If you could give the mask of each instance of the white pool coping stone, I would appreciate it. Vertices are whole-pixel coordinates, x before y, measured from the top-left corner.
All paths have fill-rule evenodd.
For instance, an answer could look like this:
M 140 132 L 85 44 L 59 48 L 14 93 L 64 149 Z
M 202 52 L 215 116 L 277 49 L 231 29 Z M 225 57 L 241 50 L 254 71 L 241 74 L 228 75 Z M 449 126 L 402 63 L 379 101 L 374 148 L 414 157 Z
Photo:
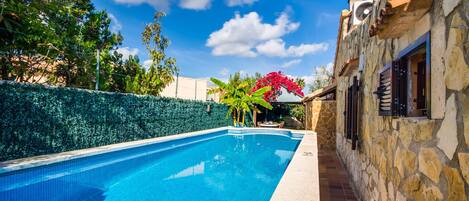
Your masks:
M 317 135 L 313 132 L 306 132 L 292 159 L 274 192 L 271 201 L 320 201 L 320 196 L 319 176 L 318 161 Z
M 319 200 L 319 181 L 316 136 L 314 132 L 299 130 L 282 129 L 260 128 L 245 128 L 221 127 L 212 129 L 186 133 L 128 142 L 115 144 L 98 147 L 45 155 L 31 157 L 0 162 L 0 174 L 29 168 L 57 163 L 64 161 L 86 157 L 135 147 L 196 136 L 203 135 L 226 130 L 233 131 L 265 130 L 288 131 L 295 134 L 302 134 L 303 138 L 298 147 L 290 163 L 276 188 L 271 200 L 276 201 L 288 201 Z

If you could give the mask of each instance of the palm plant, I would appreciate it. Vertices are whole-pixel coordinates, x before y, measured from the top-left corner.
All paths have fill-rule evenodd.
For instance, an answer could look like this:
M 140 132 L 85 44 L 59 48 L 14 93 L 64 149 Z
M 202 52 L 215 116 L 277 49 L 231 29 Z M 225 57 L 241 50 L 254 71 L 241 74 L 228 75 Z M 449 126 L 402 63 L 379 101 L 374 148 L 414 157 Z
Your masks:
M 236 72 L 230 76 L 226 84 L 224 85 L 239 86 L 242 82 L 244 87 L 248 89 L 252 89 L 256 85 L 256 81 L 263 76 L 259 73 L 255 73 L 255 75 L 253 76 L 248 76 L 248 75 L 243 77 L 240 72 Z M 218 94 L 220 97 L 220 101 L 224 98 L 223 94 L 225 90 L 223 89 L 218 85 L 217 86 L 208 90 L 208 94 Z M 246 85 L 247 82 L 247 87 Z
M 245 124 L 245 114 L 253 111 L 260 112 L 256 105 L 259 105 L 268 109 L 272 109 L 272 106 L 268 102 L 264 100 L 264 94 L 272 89 L 270 86 L 263 87 L 251 93 L 250 94 L 251 89 L 249 81 L 243 81 L 236 85 L 227 84 L 215 78 L 211 78 L 211 80 L 214 84 L 218 86 L 218 89 L 221 93 L 221 102 L 226 104 L 230 107 L 227 114 L 227 118 L 231 114 L 233 118 L 233 122 L 235 126 L 239 125 L 244 126 Z

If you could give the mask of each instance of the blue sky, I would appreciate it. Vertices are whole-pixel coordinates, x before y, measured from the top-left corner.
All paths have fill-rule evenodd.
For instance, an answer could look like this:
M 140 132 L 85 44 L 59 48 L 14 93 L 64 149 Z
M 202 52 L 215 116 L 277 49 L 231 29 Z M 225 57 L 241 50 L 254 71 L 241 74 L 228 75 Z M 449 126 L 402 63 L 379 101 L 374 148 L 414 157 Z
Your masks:
M 123 44 L 118 50 L 125 55 L 134 54 L 139 55 L 142 65 L 149 58 L 141 40 L 141 33 L 146 23 L 150 23 L 156 10 L 164 10 L 167 14 L 163 21 L 163 33 L 171 40 L 171 44 L 167 51 L 168 55 L 176 58 L 181 75 L 190 77 L 201 78 L 215 77 L 225 79 L 232 73 L 239 71 L 250 74 L 257 72 L 264 73 L 275 71 L 281 71 L 288 75 L 302 77 L 310 81 L 316 66 L 327 65 L 333 61 L 335 50 L 340 11 L 347 8 L 347 1 L 341 0 L 185 0 L 94 0 L 95 8 L 109 12 L 113 22 L 111 28 L 115 31 L 120 31 L 124 38 Z

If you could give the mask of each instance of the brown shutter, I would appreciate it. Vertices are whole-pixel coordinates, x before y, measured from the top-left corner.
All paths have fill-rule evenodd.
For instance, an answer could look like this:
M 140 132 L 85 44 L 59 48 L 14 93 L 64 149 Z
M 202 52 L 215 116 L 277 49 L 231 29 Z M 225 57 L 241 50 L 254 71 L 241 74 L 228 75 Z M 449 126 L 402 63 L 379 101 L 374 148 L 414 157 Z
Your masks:
M 353 106 L 353 97 L 352 86 L 348 88 L 348 94 L 347 98 L 348 100 L 347 109 L 347 113 L 346 117 L 347 121 L 347 130 L 346 137 L 347 139 L 351 139 L 352 137 L 352 124 Z
M 393 99 L 393 105 L 392 110 L 393 116 L 406 116 L 407 114 L 407 84 L 408 80 L 407 71 L 407 59 L 403 58 L 393 62 L 392 85 L 393 91 L 392 95 Z
M 358 130 L 359 106 L 359 85 L 357 77 L 354 77 L 353 80 L 353 84 L 351 88 L 352 90 L 352 113 L 351 117 L 352 125 L 352 150 L 354 150 L 357 148 L 358 134 Z
M 377 89 L 374 93 L 378 96 L 379 106 L 379 116 L 406 116 L 407 112 L 407 59 L 401 59 L 392 62 L 392 64 L 387 64 L 381 71 L 379 75 L 379 85 Z
M 343 123 L 344 131 L 344 137 L 346 137 L 347 129 L 347 119 L 348 103 L 348 94 L 346 90 L 344 100 L 345 105 L 344 103 L 344 110 L 343 114 L 344 124 Z
M 373 92 L 378 96 L 379 106 L 379 115 L 382 116 L 391 116 L 392 114 L 392 106 L 393 78 L 393 71 L 392 64 L 387 64 L 381 72 L 380 71 L 379 78 L 379 85 L 376 92 Z

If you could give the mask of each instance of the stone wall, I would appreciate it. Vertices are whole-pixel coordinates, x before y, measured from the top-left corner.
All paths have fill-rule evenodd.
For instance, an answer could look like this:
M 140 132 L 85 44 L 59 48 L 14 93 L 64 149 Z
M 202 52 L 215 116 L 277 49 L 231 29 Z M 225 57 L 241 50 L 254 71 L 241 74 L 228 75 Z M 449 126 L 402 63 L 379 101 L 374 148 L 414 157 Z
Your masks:
M 435 200 L 468 201 L 469 193 L 469 30 L 469 0 L 434 0 L 430 11 L 410 30 L 400 38 L 382 40 L 377 37 L 368 37 L 368 22 L 352 31 L 341 41 L 336 59 L 336 74 L 346 62 L 357 57 L 361 53 L 365 56 L 364 67 L 361 77 L 363 84 L 362 110 L 359 115 L 360 119 L 359 132 L 360 148 L 354 152 L 351 148 L 351 143 L 344 138 L 343 115 L 337 115 L 337 152 L 351 176 L 357 195 L 363 200 Z M 431 118 L 382 117 L 378 115 L 378 102 L 373 92 L 378 86 L 378 72 L 387 63 L 391 62 L 400 51 L 429 30 L 431 35 Z M 358 74 L 357 70 L 349 76 L 337 76 L 337 114 L 343 114 L 345 100 L 344 95 L 350 81 L 350 77 Z M 383 5 L 384 0 L 377 3 Z
M 311 130 L 317 133 L 318 145 L 319 149 L 335 149 L 336 145 L 336 135 L 336 101 L 329 101 L 313 100 L 306 102 L 306 116 L 305 120 L 306 126 L 306 130 Z

